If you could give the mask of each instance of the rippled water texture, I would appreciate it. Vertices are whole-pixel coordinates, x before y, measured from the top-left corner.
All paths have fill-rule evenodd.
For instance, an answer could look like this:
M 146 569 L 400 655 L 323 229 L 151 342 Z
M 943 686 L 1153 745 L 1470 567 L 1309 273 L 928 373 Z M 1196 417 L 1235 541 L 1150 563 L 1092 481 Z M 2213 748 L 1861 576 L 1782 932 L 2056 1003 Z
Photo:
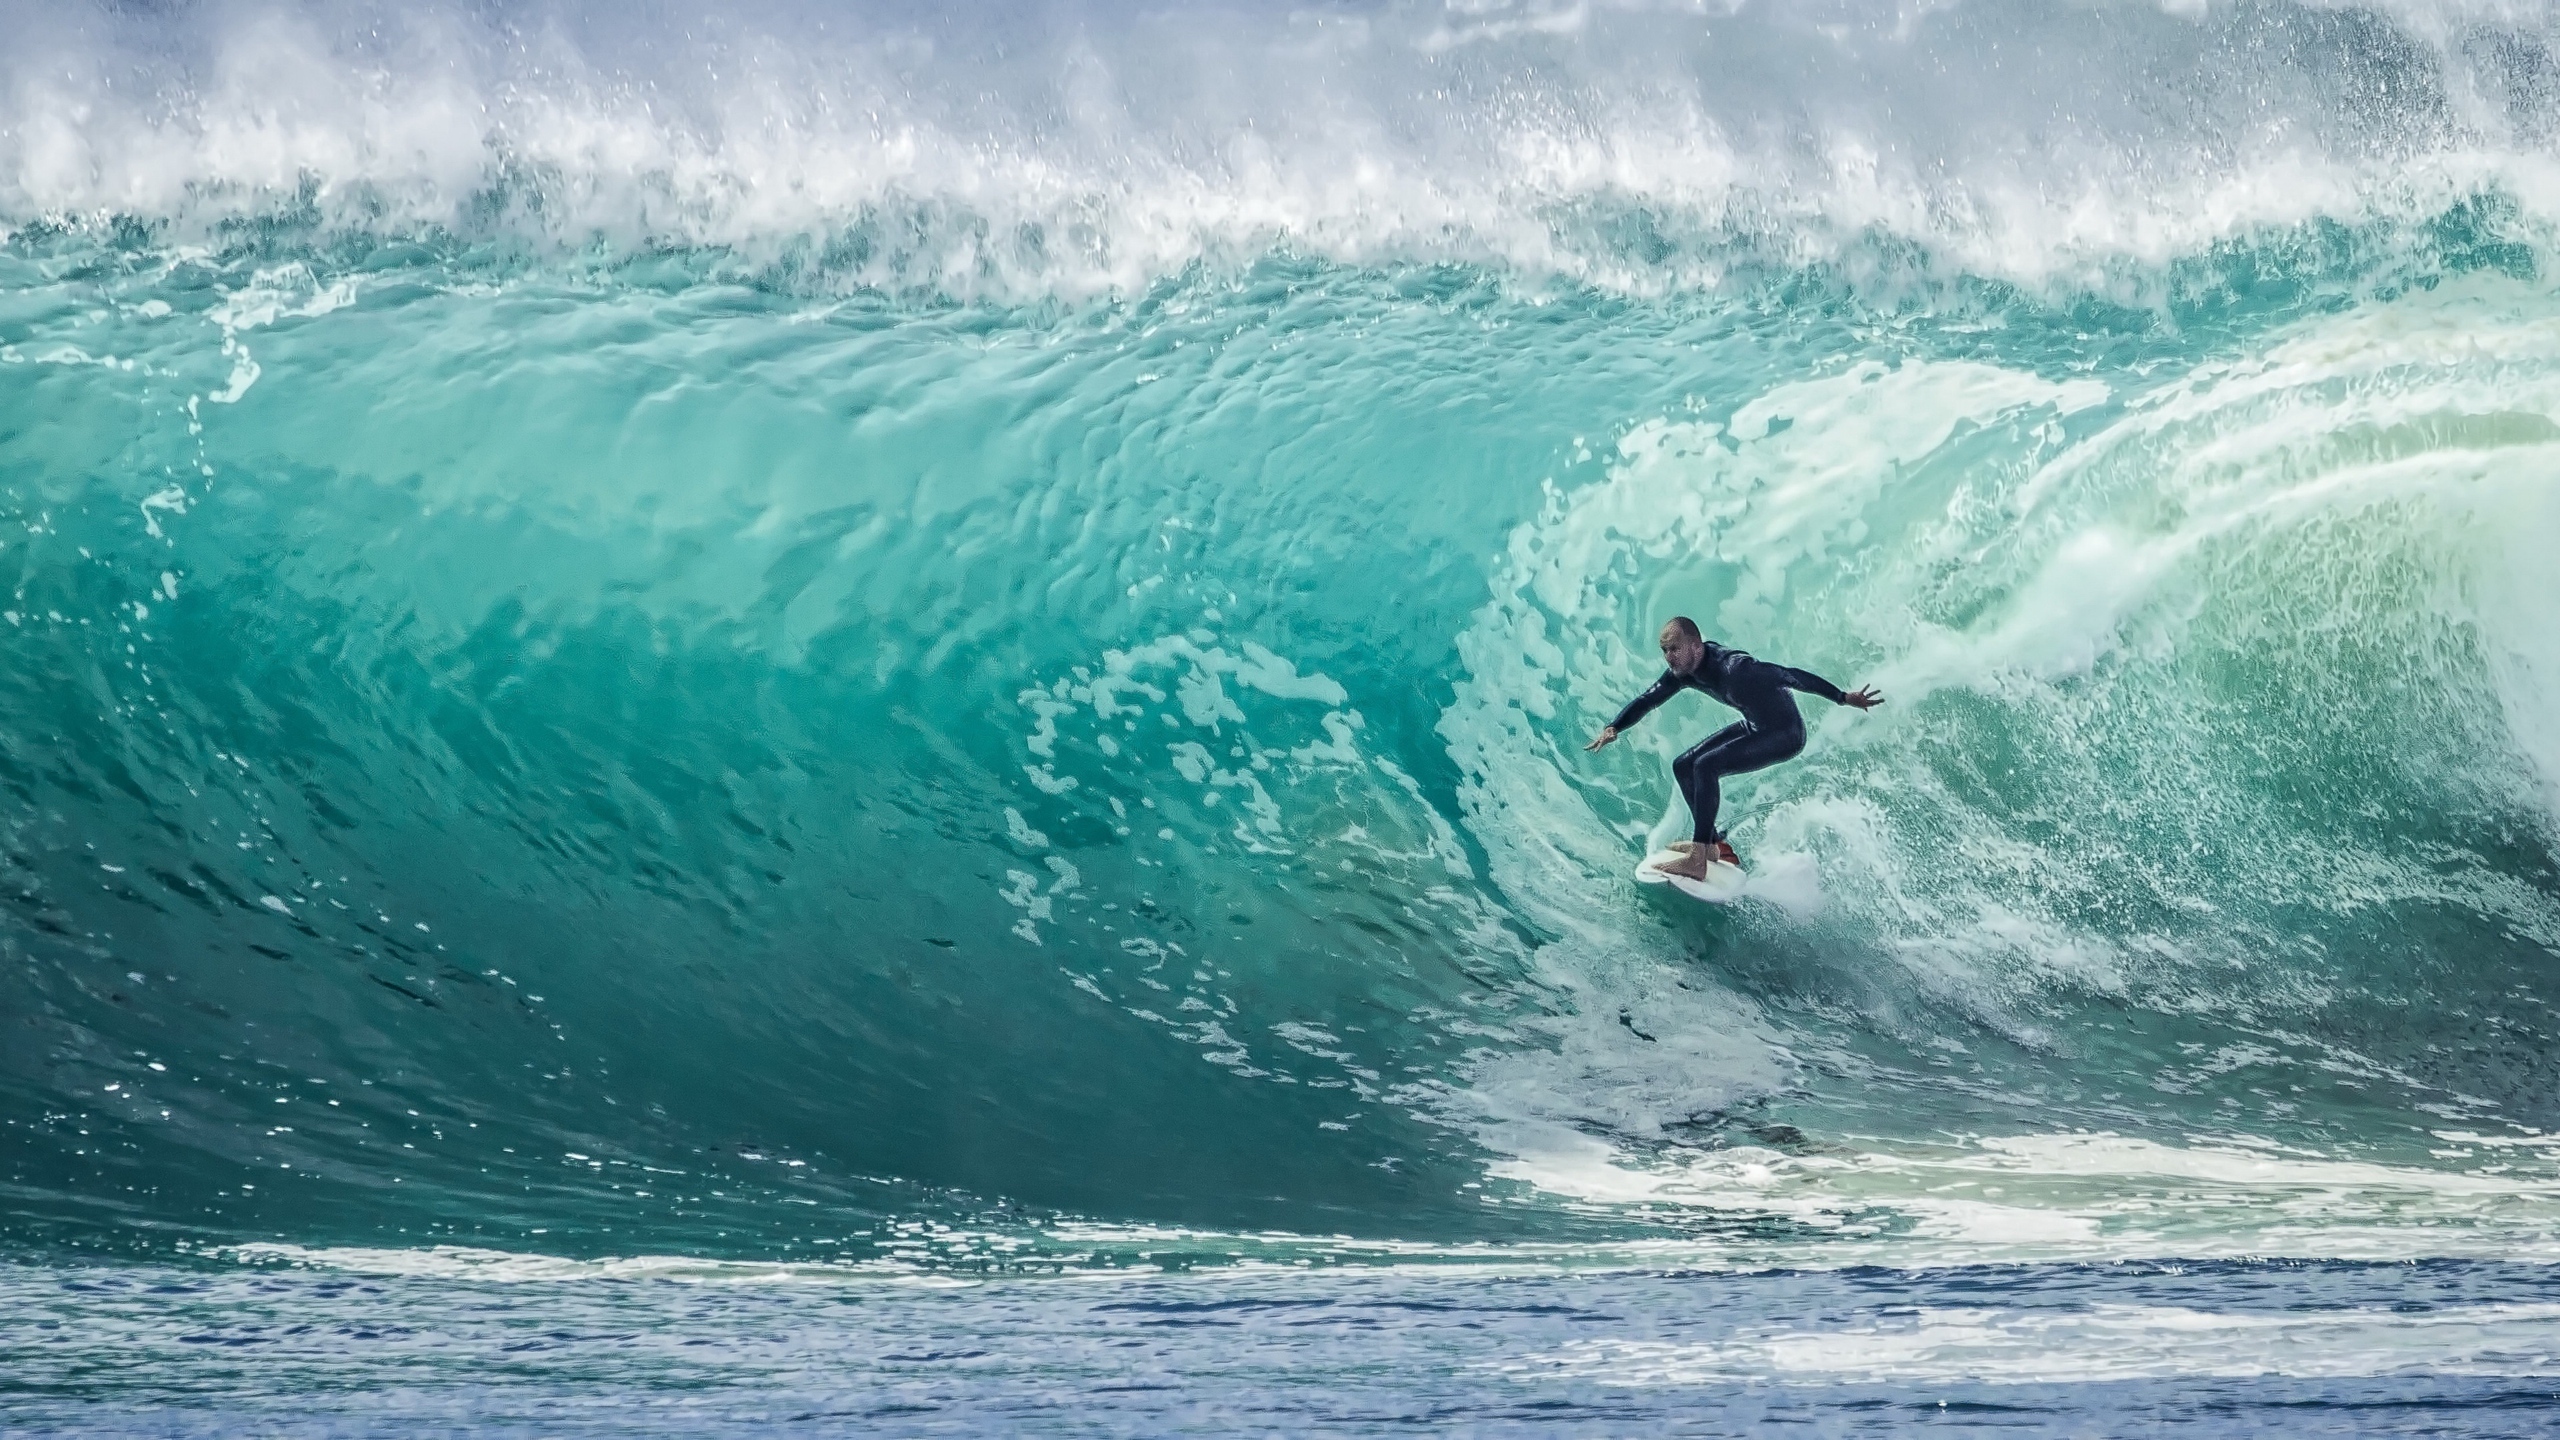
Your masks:
M 0 1366 L 22 1420 L 65 1434 L 632 1433 L 1174 1433 L 1755 1435 L 1781 1424 L 1796 1433 L 2107 1433 L 2138 1415 L 2145 1427 L 2209 1434 L 2542 1434 L 2559 1392 L 2552 1284 L 2543 1266 L 1985 1267 L 1951 1273 L 1426 1275 L 1394 1270 L 916 1287 L 744 1272 L 549 1280 L 412 1255 L 409 1276 L 121 1270 L 112 1275 L 0 1274 L 25 1339 Z

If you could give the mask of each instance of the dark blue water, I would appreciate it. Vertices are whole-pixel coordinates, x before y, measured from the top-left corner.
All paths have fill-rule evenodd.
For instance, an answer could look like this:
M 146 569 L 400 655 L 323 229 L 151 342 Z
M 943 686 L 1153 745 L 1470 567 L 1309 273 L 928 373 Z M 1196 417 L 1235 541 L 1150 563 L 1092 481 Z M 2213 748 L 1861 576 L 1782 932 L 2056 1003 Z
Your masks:
M 23 1431 L 100 1435 L 749 1434 L 1518 1434 L 1739 1436 L 1800 1434 L 2546 1434 L 2560 1394 L 2560 1287 L 2545 1268 L 2431 1261 L 2418 1264 L 1998 1266 L 1951 1272 L 1232 1274 L 893 1285 L 800 1274 L 486 1280 L 455 1264 L 441 1275 L 13 1267 L 0 1274 L 11 1316 L 0 1376 L 7 1418 Z

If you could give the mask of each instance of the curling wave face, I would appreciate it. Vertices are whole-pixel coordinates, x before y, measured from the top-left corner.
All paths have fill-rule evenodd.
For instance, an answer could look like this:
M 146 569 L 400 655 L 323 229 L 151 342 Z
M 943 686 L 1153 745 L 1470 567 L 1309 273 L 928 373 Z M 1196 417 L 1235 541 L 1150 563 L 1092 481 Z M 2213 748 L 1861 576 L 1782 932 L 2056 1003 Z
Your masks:
M 2486 9 L 1650 12 L 1536 7 L 1182 19 L 1029 9 L 995 23 L 796 9 L 607 26 L 580 9 L 366 17 L 264 7 L 33 15 L 0 83 L 0 645 L 6 1227 L 16 1243 L 672 1266 L 817 1262 L 895 1268 L 1512 1258 L 1810 1264 L 2071 1255 L 2539 1253 L 2560 1216 L 2550 1018 L 2560 927 L 2560 629 L 2542 559 L 2560 545 L 2560 355 L 2538 147 L 2555 112 L 2545 35 Z M 1893 695 L 1874 715 L 1818 715 L 1807 756 L 1735 787 L 1753 899 L 1704 913 L 1632 885 L 1633 857 L 1678 817 L 1663 769 L 1704 702 L 1679 702 L 1597 760 L 1578 746 L 1650 674 L 1653 625 L 1680 610 L 1744 647 Z

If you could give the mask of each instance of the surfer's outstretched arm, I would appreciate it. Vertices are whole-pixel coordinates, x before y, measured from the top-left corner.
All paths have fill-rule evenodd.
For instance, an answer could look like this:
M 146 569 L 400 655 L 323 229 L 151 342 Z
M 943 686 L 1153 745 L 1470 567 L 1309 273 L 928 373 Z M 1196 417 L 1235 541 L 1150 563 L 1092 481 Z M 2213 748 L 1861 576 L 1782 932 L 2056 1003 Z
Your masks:
M 1826 679 L 1803 669 L 1771 665 L 1779 682 L 1789 689 L 1814 694 L 1838 704 L 1847 703 L 1846 692 Z
M 1882 703 L 1883 695 L 1872 686 L 1865 686 L 1854 692 L 1845 692 L 1830 681 L 1808 671 L 1791 667 L 1772 666 L 1785 686 L 1790 689 L 1818 695 L 1835 703 L 1865 710 Z
M 1586 746 L 1586 750 L 1597 751 L 1615 740 L 1620 732 L 1636 724 L 1682 688 L 1682 677 L 1667 669 L 1656 682 L 1628 704 L 1608 726 Z

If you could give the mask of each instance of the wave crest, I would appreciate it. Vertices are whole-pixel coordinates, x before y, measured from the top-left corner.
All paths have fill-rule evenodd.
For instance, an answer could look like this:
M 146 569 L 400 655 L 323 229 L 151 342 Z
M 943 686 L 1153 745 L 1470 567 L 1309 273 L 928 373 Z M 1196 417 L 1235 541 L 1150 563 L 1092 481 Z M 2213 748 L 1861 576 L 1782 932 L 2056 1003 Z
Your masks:
M 768 6 L 723 15 L 556 4 L 502 21 L 470 7 L 342 12 L 278 3 L 149 13 L 8 7 L 25 42 L 0 76 L 0 216 L 18 223 L 138 219 L 187 239 L 251 221 L 618 251 L 711 246 L 830 285 L 969 296 L 1131 294 L 1172 273 L 1285 251 L 1341 263 L 1460 262 L 1638 294 L 1716 285 L 1742 272 L 1839 260 L 1870 269 L 1896 245 L 1918 246 L 1928 267 L 2018 281 L 2121 288 L 2123 274 L 2268 229 L 2326 219 L 2423 221 L 2484 190 L 2512 199 L 2518 233 L 2543 237 L 2559 212 L 2560 74 L 2549 16 L 2468 6 L 2206 8 L 2201 6 L 1562 6 L 1533 0 L 1460 7 L 1105 17 L 1038 4 L 971 20 Z

